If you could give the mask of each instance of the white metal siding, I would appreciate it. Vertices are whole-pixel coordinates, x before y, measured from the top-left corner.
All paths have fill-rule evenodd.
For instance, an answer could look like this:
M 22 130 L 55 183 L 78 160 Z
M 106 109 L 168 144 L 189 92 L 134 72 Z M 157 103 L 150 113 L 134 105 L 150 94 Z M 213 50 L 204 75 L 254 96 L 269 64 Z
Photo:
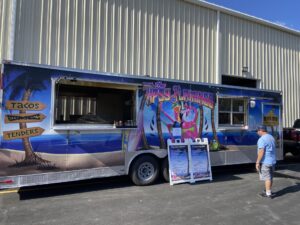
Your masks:
M 215 83 L 220 82 L 216 73 L 260 79 L 262 88 L 283 91 L 284 109 L 284 126 L 291 126 L 295 118 L 300 118 L 300 35 L 295 31 L 289 31 L 263 21 L 216 7 L 211 7 L 206 3 L 192 0 L 50 0 L 17 0 L 17 13 L 15 29 L 14 60 L 35 63 L 116 73 L 147 75 L 154 77 L 170 78 Z M 0 59 L 8 59 L 11 46 L 10 36 L 12 19 L 10 13 L 13 0 L 0 0 Z M 219 37 L 220 42 L 216 43 L 217 33 L 217 10 L 220 10 Z M 248 66 L 250 73 L 242 74 L 242 66 Z M 219 49 L 219 55 L 215 54 Z
M 19 0 L 17 21 L 19 25 L 16 33 L 15 54 L 15 60 L 37 63 L 117 73 L 133 74 L 198 81 L 215 82 L 214 70 L 216 11 L 207 9 L 177 0 L 85 0 L 49 0 L 45 1 L 25 0 Z
M 259 79 L 261 80 L 261 88 L 273 90 L 279 90 L 283 92 L 284 118 L 284 126 L 291 126 L 294 120 L 300 117 L 300 82 L 299 78 L 300 74 L 300 36 L 281 31 L 264 25 L 241 19 L 231 15 L 221 14 L 220 25 L 221 66 L 220 71 L 221 74 L 238 76 Z M 242 74 L 242 67 L 247 65 L 249 73 Z
M 11 44 L 13 44 L 13 42 L 9 40 L 10 34 L 10 30 L 12 29 L 11 24 L 12 21 L 10 20 L 12 19 L 10 14 L 11 12 L 12 2 L 14 1 L 8 0 L 0 0 L 0 63 L 3 59 L 7 59 L 11 56 L 9 56 Z

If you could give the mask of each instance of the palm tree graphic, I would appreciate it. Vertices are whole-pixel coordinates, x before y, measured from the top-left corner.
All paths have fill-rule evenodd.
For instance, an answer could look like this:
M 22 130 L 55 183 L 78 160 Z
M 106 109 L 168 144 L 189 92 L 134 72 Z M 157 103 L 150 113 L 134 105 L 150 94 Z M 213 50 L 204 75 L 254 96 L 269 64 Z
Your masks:
M 35 93 L 47 89 L 46 83 L 49 82 L 46 78 L 45 74 L 42 75 L 37 73 L 37 71 L 33 72 L 24 71 L 26 72 L 21 73 L 18 77 L 11 81 L 4 89 L 6 91 L 12 90 L 8 98 L 10 100 L 18 100 L 21 98 L 22 101 L 29 101 L 31 96 Z M 38 165 L 45 164 L 49 166 L 49 161 L 43 159 L 34 152 L 30 141 L 29 137 L 23 137 L 22 140 L 23 146 L 25 153 L 25 159 L 21 162 L 17 162 L 14 166 L 23 166 Z M 19 129 L 27 129 L 27 122 L 19 122 Z M 22 109 L 18 111 L 21 114 L 26 114 L 26 109 Z
M 145 132 L 144 124 L 142 125 L 139 124 L 139 126 L 142 126 L 141 133 L 142 133 L 142 137 L 143 145 L 144 149 L 150 149 L 150 147 L 147 141 L 147 140 Z M 144 108 L 146 103 L 147 97 L 146 99 L 146 94 L 144 93 L 142 97 L 140 108 L 140 110 L 143 114 L 144 112 Z
M 161 122 L 161 105 L 162 103 L 158 101 L 156 111 L 156 120 L 158 136 L 160 141 L 160 148 L 163 149 L 167 149 L 166 144 L 164 140 L 162 129 Z
M 201 104 L 199 104 L 199 115 L 200 113 L 199 118 L 200 119 L 199 126 L 198 137 L 201 138 L 202 138 L 203 125 L 204 121 L 204 114 L 203 105 Z

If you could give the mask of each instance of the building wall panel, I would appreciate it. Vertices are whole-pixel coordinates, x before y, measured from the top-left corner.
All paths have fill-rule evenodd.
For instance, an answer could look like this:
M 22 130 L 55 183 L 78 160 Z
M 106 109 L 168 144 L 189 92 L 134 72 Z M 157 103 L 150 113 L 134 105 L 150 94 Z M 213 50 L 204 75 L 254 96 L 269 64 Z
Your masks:
M 0 0 L 0 62 L 4 59 L 11 59 L 12 55 L 11 52 L 12 52 L 11 48 L 13 47 L 13 41 L 9 38 L 11 38 L 12 20 L 13 19 L 11 14 L 13 11 L 13 1 L 11 0 Z
M 291 126 L 294 120 L 300 117 L 300 85 L 299 81 L 300 71 L 300 36 L 286 32 L 264 25 L 222 13 L 220 20 L 220 34 L 222 38 L 220 39 L 221 53 L 220 51 L 221 59 L 220 60 L 221 64 L 220 73 L 226 75 L 230 75 L 256 79 L 260 80 L 260 87 L 264 89 L 282 91 L 283 93 L 283 100 L 284 126 Z M 247 66 L 249 73 L 243 73 L 242 71 L 243 66 Z
M 143 75 L 149 75 L 155 77 L 159 77 L 209 82 L 215 82 L 215 53 L 216 11 L 193 5 L 179 0 L 153 0 L 149 1 L 139 0 L 85 0 L 49 0 L 45 1 L 25 0 L 19 0 L 17 19 L 19 25 L 16 33 L 15 52 L 15 60 L 37 63 L 107 72 Z
M 300 118 L 300 82 L 299 78 L 300 68 L 300 36 L 295 32 L 289 32 L 272 25 L 268 26 L 268 22 L 262 22 L 224 10 L 220 14 L 219 48 L 216 41 L 217 35 L 217 12 L 218 8 L 210 7 L 205 3 L 189 0 L 62 0 L 0 0 L 0 59 L 13 59 L 18 61 L 51 65 L 113 73 L 145 75 L 156 77 L 215 83 L 221 82 L 217 76 L 222 74 L 252 78 L 260 80 L 260 87 L 265 89 L 282 91 L 284 104 L 284 126 L 291 126 L 294 119 Z M 12 27 L 13 21 L 13 2 L 16 2 L 16 24 Z M 243 66 L 249 67 L 249 73 L 242 73 Z M 11 32 L 14 26 L 15 32 Z

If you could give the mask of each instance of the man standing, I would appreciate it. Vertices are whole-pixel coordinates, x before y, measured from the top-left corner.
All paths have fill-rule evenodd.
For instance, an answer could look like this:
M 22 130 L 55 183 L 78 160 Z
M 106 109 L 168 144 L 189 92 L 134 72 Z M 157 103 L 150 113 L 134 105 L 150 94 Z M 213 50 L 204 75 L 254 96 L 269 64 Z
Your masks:
M 276 163 L 276 152 L 275 141 L 272 135 L 268 134 L 267 130 L 265 126 L 260 126 L 257 128 L 257 132 L 260 137 L 257 142 L 258 150 L 257 158 L 256 163 L 256 169 L 260 174 L 260 179 L 265 181 L 265 192 L 261 193 L 260 196 L 265 197 L 271 198 L 273 197 L 271 189 L 271 187 L 272 189 L 274 168 Z

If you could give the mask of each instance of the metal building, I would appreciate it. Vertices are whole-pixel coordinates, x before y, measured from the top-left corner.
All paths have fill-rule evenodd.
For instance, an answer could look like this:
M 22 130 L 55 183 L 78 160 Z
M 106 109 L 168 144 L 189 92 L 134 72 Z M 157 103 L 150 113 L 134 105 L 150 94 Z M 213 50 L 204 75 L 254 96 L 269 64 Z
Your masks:
M 31 0 L 0 0 L 0 60 L 5 59 L 26 62 L 114 73 L 131 74 L 214 83 L 221 83 L 224 76 L 244 78 L 255 81 L 258 88 L 283 91 L 284 109 L 283 122 L 284 126 L 290 126 L 296 118 L 300 118 L 300 32 L 277 25 L 270 22 L 198 0 L 45 0 L 41 1 Z

